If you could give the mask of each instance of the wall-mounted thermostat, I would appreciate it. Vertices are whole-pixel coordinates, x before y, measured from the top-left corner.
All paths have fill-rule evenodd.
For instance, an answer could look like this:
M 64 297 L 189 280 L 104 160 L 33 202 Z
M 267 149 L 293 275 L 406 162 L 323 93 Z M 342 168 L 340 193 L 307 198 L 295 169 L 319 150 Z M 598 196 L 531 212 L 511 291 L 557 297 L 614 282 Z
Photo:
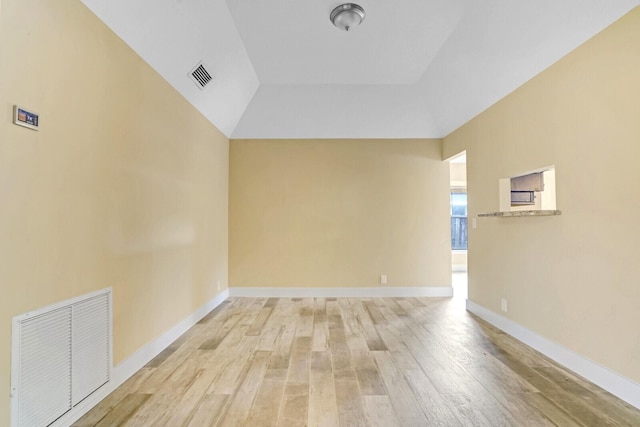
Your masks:
M 34 130 L 38 130 L 39 122 L 39 118 L 38 114 L 26 110 L 14 104 L 14 114 L 13 123 L 17 125 L 23 126 Z

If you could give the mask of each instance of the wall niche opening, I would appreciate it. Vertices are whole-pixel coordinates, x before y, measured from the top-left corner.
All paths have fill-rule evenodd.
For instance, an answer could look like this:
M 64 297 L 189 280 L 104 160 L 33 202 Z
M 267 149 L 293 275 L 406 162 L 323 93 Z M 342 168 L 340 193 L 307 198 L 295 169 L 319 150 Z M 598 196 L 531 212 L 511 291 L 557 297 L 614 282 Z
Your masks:
M 553 165 L 507 178 L 500 179 L 500 212 L 531 211 L 552 211 L 556 210 L 556 188 L 555 168 Z

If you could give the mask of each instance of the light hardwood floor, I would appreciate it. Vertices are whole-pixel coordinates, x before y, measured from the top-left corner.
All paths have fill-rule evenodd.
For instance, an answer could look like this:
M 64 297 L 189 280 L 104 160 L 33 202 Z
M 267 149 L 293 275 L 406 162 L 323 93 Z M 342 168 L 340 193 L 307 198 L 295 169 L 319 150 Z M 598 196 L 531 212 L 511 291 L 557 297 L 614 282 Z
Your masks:
M 640 426 L 639 411 L 465 311 L 461 299 L 416 298 L 230 298 L 208 315 L 77 422 L 75 426 L 412 426 L 596 426 L 613 425 Z

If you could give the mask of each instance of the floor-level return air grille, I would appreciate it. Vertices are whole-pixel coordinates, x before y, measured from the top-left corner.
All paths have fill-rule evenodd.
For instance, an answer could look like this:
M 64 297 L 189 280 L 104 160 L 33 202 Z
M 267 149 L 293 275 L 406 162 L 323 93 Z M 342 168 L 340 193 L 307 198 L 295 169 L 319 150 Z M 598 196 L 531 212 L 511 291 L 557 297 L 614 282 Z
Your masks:
M 112 306 L 111 290 L 110 288 L 14 317 L 12 334 L 11 427 L 44 427 L 53 425 L 83 400 L 110 381 L 112 364 Z

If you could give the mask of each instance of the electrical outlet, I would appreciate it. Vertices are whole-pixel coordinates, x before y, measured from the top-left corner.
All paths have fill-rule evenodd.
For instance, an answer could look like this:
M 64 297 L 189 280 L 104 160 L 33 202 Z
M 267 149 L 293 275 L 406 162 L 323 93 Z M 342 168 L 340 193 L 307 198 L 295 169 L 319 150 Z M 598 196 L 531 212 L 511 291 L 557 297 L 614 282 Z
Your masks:
M 507 299 L 503 298 L 501 298 L 501 310 L 504 312 L 508 312 L 508 304 Z
M 382 285 L 386 285 L 387 283 L 387 275 L 384 275 L 384 274 L 380 276 L 380 284 Z
M 220 291 L 221 286 L 221 282 L 219 279 L 217 282 L 217 291 Z

